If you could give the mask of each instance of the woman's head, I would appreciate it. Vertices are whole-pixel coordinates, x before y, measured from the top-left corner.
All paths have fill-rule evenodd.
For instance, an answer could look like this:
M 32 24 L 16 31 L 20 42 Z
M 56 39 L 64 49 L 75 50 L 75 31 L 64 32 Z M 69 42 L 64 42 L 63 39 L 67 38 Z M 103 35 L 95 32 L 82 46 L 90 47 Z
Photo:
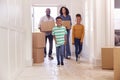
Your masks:
M 60 15 L 64 15 L 63 14 L 69 15 L 69 11 L 68 8 L 64 7 L 61 7 L 60 11 Z

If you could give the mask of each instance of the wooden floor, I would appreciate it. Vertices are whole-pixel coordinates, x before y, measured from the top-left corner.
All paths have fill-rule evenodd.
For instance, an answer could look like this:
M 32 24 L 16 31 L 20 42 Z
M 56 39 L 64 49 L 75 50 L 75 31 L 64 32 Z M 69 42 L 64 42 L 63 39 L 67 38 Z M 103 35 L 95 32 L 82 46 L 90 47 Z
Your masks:
M 96 67 L 89 63 L 83 59 L 82 58 L 80 64 L 76 63 L 74 58 L 73 58 L 70 60 L 68 60 L 64 59 L 64 61 L 65 65 L 63 66 L 57 66 L 57 65 L 56 61 L 57 62 L 55 57 L 54 56 L 54 60 L 50 60 L 47 58 L 46 57 L 44 63 L 37 65 L 32 66 L 34 67 L 27 67 L 20 75 L 16 80 L 113 80 L 113 70 L 103 70 L 99 67 Z

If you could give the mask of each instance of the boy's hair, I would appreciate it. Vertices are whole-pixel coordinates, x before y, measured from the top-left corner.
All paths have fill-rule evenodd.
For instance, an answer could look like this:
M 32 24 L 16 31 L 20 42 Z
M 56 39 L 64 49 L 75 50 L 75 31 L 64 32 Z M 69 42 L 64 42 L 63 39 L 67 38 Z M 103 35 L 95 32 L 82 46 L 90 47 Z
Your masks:
M 57 18 L 56 16 L 56 20 L 59 19 L 63 20 L 62 19 L 59 15 Z
M 76 14 L 76 17 L 80 17 L 81 19 L 81 14 Z

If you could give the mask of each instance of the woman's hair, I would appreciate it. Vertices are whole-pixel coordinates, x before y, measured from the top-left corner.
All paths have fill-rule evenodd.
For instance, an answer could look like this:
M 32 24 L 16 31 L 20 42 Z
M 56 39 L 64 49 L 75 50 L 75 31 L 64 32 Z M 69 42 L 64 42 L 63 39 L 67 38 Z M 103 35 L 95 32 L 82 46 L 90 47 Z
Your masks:
M 67 8 L 63 6 L 63 7 L 61 7 L 60 11 L 60 15 L 63 15 L 62 10 L 64 8 L 65 8 L 66 12 L 66 15 L 69 15 L 69 11 L 68 8 Z

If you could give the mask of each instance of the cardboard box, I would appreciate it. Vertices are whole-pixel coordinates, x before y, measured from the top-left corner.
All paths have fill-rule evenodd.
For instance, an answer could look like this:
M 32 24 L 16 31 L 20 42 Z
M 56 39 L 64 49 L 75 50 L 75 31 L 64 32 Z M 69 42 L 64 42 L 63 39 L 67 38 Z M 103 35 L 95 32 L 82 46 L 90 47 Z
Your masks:
M 105 69 L 113 69 L 113 49 L 115 48 L 111 47 L 106 47 L 101 49 L 102 55 L 101 53 L 102 61 L 102 68 Z
M 120 47 L 115 47 L 114 50 L 114 80 L 120 80 Z
M 44 48 L 40 48 L 42 49 L 33 49 L 33 63 L 40 63 L 44 62 Z
M 33 48 L 44 48 L 45 46 L 45 33 L 39 32 L 37 33 L 32 33 L 32 42 Z
M 55 26 L 55 22 L 53 21 L 48 21 L 46 22 L 42 22 L 41 25 L 41 31 L 45 32 L 48 31 L 52 31 L 53 27 Z
M 70 21 L 62 21 L 62 25 L 66 27 L 67 29 L 71 29 L 71 26 Z

